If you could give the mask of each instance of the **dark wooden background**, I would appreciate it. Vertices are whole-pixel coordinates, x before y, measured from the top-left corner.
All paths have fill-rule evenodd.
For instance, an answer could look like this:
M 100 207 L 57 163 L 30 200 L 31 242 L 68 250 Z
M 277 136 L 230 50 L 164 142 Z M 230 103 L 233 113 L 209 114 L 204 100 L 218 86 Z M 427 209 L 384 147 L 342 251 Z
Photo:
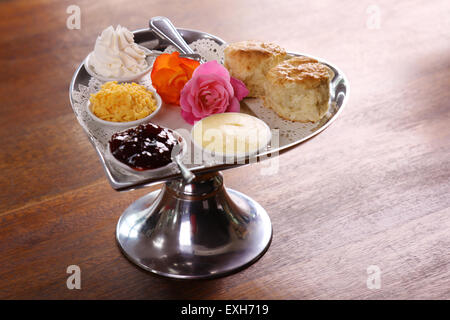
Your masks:
M 450 299 L 450 6 L 448 1 L 242 1 L 166 1 L 126 0 L 92 1 L 0 1 L 0 298 L 56 298 L 197 299 L 322 299 L 326 298 L 375 299 Z M 279 172 L 275 175 L 261 175 L 264 163 L 226 171 L 224 175 L 228 186 L 243 191 L 265 206 L 273 222 L 274 234 L 271 248 L 262 259 L 244 271 L 217 280 L 182 282 L 156 277 L 139 269 L 127 261 L 116 246 L 114 232 L 119 215 L 131 202 L 154 188 L 118 194 L 108 184 L 97 156 L 75 118 L 69 105 L 68 88 L 73 72 L 93 46 L 98 33 L 109 25 L 121 24 L 132 30 L 146 27 L 149 17 L 167 15 L 177 26 L 207 31 L 230 42 L 249 39 L 272 40 L 289 49 L 321 57 L 339 66 L 348 76 L 351 86 L 350 101 L 342 116 L 323 134 L 279 158 Z M 82 290 L 67 290 L 66 267 L 73 264 L 81 266 Z M 81 7 L 81 30 L 68 30 L 66 7 L 75 3 Z M 368 265 L 378 265 L 381 270 L 381 289 L 368 289 L 366 285 Z M 380 11 L 379 29 L 370 24 L 374 10 Z

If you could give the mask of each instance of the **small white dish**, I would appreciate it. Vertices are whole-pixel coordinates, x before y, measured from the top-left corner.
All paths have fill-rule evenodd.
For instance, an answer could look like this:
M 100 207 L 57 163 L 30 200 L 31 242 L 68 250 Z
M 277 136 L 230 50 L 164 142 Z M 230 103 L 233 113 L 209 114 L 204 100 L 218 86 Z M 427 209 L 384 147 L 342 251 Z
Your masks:
M 146 87 L 147 90 L 153 93 L 157 106 L 156 110 L 147 116 L 143 118 L 137 120 L 125 122 L 118 122 L 108 121 L 101 119 L 95 115 L 92 111 L 90 107 L 91 104 L 89 100 L 87 101 L 86 106 L 86 110 L 87 112 L 93 120 L 102 125 L 107 126 L 119 128 L 126 128 L 136 126 L 143 123 L 147 122 L 155 116 L 160 110 L 162 106 L 162 100 L 158 93 L 153 89 Z
M 90 58 L 93 52 L 90 52 L 84 61 L 84 67 L 88 74 L 93 77 L 105 82 L 111 81 L 126 82 L 130 82 L 137 81 L 143 77 L 148 73 L 149 73 L 153 66 L 153 65 L 154 64 L 150 63 L 148 59 L 146 59 L 148 65 L 146 69 L 143 70 L 143 71 L 131 76 L 118 78 L 106 77 L 102 76 L 95 72 L 94 68 L 91 66 L 90 62 Z M 146 48 L 141 46 L 140 46 L 146 53 L 150 50 Z
M 138 170 L 131 167 L 115 158 L 111 152 L 109 142 L 108 143 L 105 152 L 105 156 L 115 165 L 120 168 L 129 172 L 132 172 L 136 174 L 143 173 L 158 173 L 162 172 L 171 168 L 176 168 L 177 166 L 176 162 L 172 160 L 173 161 L 164 166 L 158 168 L 152 169 Z M 187 150 L 187 145 L 185 139 L 177 131 L 167 128 L 165 128 L 173 132 L 174 135 L 181 145 L 181 147 L 178 155 L 173 155 L 182 158 L 186 154 Z
M 262 120 L 256 117 L 243 113 L 235 113 L 243 117 L 247 117 L 252 118 L 257 121 L 265 128 L 266 133 L 266 139 L 263 141 L 258 141 L 258 148 L 249 152 L 227 153 L 220 152 L 216 151 L 212 151 L 204 147 L 196 140 L 194 136 L 194 132 L 201 122 L 209 117 L 213 117 L 217 114 L 206 117 L 195 123 L 191 130 L 191 139 L 195 148 L 202 151 L 204 155 L 213 160 L 218 161 L 224 161 L 227 163 L 237 161 L 239 162 L 240 160 L 257 155 L 264 151 L 269 144 L 272 138 L 272 134 L 269 126 Z M 231 112 L 229 112 L 224 114 L 235 114 Z

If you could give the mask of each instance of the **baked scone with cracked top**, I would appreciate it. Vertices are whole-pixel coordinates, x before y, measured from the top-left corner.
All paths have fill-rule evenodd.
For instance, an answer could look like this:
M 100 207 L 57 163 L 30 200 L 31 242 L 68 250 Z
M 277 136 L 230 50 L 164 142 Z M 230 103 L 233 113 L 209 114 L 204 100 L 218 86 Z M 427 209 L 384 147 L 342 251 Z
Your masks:
M 249 97 L 262 97 L 264 94 L 264 85 L 266 73 L 273 67 L 284 60 L 286 56 L 286 51 L 275 43 L 252 40 L 250 41 L 244 41 L 230 44 L 224 51 L 224 65 L 229 71 L 231 76 L 243 81 L 249 91 Z
M 264 85 L 265 87 L 264 105 L 271 108 L 281 117 L 287 120 L 301 122 L 315 122 L 319 120 L 327 113 L 329 104 L 330 93 L 329 84 L 334 75 L 332 70 L 323 64 L 314 59 L 306 57 L 294 57 L 277 65 L 268 71 Z

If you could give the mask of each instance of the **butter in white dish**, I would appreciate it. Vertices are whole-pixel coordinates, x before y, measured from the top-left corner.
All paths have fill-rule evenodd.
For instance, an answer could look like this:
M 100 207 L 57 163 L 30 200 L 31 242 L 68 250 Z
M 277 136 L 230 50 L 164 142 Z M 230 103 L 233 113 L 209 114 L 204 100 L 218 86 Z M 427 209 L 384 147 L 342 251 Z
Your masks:
M 210 153 L 217 155 L 222 155 L 228 157 L 253 155 L 265 148 L 270 141 L 271 137 L 271 133 L 270 129 L 265 122 L 255 117 L 242 113 L 237 113 L 228 112 L 211 115 L 197 122 L 192 129 L 192 137 L 195 144 L 200 148 Z

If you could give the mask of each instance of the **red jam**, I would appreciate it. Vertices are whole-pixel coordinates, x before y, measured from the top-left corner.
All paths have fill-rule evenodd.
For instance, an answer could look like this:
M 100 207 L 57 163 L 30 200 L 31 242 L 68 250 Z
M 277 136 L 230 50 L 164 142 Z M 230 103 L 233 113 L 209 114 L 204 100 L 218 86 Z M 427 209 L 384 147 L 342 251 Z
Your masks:
M 111 138 L 109 145 L 111 153 L 116 159 L 134 169 L 139 171 L 160 168 L 172 162 L 171 153 L 173 148 L 179 141 L 174 135 L 172 130 L 150 123 L 140 125 L 136 128 L 132 128 L 122 132 L 115 133 Z

